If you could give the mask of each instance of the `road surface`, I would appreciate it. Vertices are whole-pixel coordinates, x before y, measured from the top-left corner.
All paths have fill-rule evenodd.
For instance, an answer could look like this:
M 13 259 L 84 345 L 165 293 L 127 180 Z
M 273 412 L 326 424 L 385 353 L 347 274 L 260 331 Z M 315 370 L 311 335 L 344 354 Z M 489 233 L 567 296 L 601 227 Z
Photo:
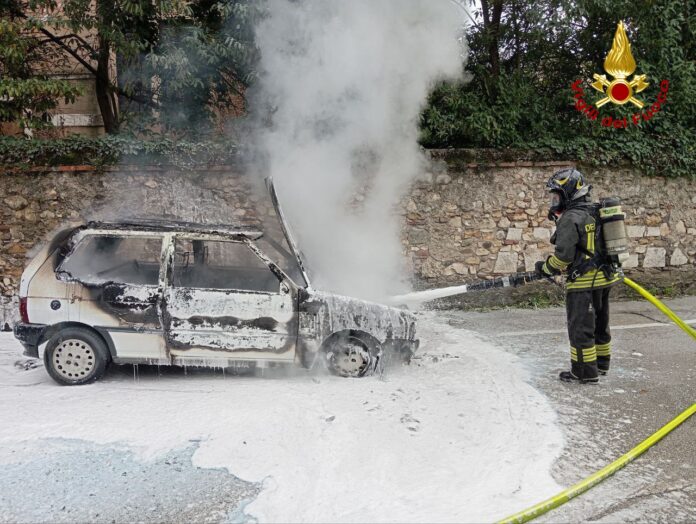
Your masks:
M 40 363 L 24 359 L 12 335 L 0 332 L 0 517 L 0 521 L 219 521 L 432 522 L 490 521 L 529 506 L 574 483 L 623 454 L 696 400 L 696 343 L 666 321 L 647 302 L 614 303 L 614 357 L 610 374 L 597 385 L 564 384 L 556 380 L 557 372 L 569 366 L 563 309 L 503 310 L 483 313 L 448 311 L 420 313 L 421 350 L 410 366 L 390 368 L 383 377 L 349 380 L 297 369 L 267 370 L 254 376 L 231 376 L 219 370 L 188 370 L 114 365 L 103 381 L 89 386 L 59 387 L 48 378 Z M 696 520 L 696 420 L 690 420 L 648 453 L 599 486 L 542 519 L 548 521 L 627 521 L 686 522 Z M 686 298 L 667 302 L 684 319 L 696 319 L 696 298 Z

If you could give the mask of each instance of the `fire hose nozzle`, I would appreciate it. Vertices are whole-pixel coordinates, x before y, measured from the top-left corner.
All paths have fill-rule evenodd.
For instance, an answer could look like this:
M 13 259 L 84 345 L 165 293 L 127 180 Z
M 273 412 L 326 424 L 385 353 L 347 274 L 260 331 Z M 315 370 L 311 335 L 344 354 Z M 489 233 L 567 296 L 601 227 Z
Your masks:
M 462 294 L 474 291 L 484 291 L 496 288 L 516 287 L 530 282 L 547 278 L 539 275 L 532 271 L 531 272 L 515 273 L 508 276 L 498 277 L 492 279 L 479 281 L 468 284 L 414 292 L 402 295 L 391 297 L 389 302 L 400 305 L 412 305 Z

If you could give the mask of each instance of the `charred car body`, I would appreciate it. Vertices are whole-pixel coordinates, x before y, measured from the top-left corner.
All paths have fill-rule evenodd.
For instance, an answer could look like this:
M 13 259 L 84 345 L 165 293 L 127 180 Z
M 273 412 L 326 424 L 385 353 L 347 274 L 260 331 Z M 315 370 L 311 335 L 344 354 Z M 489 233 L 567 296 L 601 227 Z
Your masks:
M 309 368 L 323 361 L 334 374 L 357 377 L 369 375 L 379 368 L 387 351 L 409 358 L 419 345 L 415 333 L 415 317 L 407 311 L 360 300 L 312 290 L 297 248 L 285 225 L 272 184 L 268 184 L 285 235 L 284 243 L 265 238 L 260 230 L 175 222 L 142 221 L 114 223 L 92 222 L 63 229 L 32 259 L 23 274 L 20 289 L 21 322 L 15 326 L 15 335 L 25 347 L 25 355 L 39 358 L 39 347 L 46 343 L 43 357 L 48 373 L 60 384 L 85 384 L 101 378 L 109 363 L 226 367 L 295 362 Z

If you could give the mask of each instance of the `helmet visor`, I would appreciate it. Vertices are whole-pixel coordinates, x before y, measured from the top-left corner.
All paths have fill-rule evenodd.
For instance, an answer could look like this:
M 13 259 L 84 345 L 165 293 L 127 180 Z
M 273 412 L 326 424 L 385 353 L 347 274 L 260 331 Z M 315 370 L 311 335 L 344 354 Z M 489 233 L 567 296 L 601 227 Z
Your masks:
M 562 199 L 563 201 L 561 194 L 555 191 L 551 192 L 550 193 L 550 208 L 553 209 L 560 209 L 562 206 Z

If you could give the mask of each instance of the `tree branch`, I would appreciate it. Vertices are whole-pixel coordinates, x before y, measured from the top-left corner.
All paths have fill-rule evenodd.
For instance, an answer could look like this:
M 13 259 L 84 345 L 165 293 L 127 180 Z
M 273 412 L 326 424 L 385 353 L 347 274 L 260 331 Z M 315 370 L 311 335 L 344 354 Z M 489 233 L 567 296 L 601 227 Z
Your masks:
M 231 79 L 226 78 L 226 75 L 222 75 L 223 82 L 236 94 L 240 96 L 244 97 L 244 93 L 240 90 L 238 86 L 243 84 L 237 80 L 235 76 Z
M 74 50 L 68 45 L 59 37 L 53 34 L 49 31 L 43 27 L 39 27 L 39 31 L 47 37 L 47 42 L 49 41 L 56 44 L 64 50 L 79 62 L 84 67 L 91 73 L 96 76 L 97 74 L 97 70 Z
M 73 35 L 57 36 L 41 25 L 38 30 L 48 39 L 44 43 L 54 43 L 66 52 L 76 60 L 89 72 L 96 77 L 98 76 L 98 70 L 86 60 L 75 50 L 67 44 L 64 40 L 71 36 L 73 36 L 86 48 L 90 55 L 97 56 L 97 51 L 91 45 L 78 35 Z M 160 104 L 152 100 L 128 93 L 116 85 L 109 83 L 109 88 L 119 95 L 135 102 L 143 104 L 153 108 L 159 108 Z M 28 19 L 25 13 L 19 11 L 12 14 L 19 18 Z
M 44 40 L 37 40 L 35 46 L 33 47 L 35 47 L 51 42 L 55 41 L 48 38 Z M 77 36 L 73 34 L 67 34 L 69 35 L 65 35 L 58 37 L 55 39 L 62 40 L 75 36 Z
M 473 26 L 478 28 L 481 25 L 475 21 L 466 5 L 464 4 L 463 0 L 450 0 L 453 4 L 461 9 L 467 16 L 471 21 L 473 25 Z
M 489 6 L 487 0 L 481 0 L 481 7 L 483 16 L 484 26 L 484 27 L 488 27 L 490 18 L 489 17 Z
M 79 53 L 64 42 L 62 37 L 58 37 L 43 27 L 38 29 L 47 37 L 47 41 L 53 42 L 63 49 L 74 58 L 93 75 L 96 77 L 98 73 L 97 69 L 84 59 Z M 109 82 L 109 88 L 119 95 L 136 102 L 158 109 L 160 105 L 152 100 L 128 93 L 118 86 Z M 91 51 L 91 53 L 97 53 L 84 40 L 80 39 Z

